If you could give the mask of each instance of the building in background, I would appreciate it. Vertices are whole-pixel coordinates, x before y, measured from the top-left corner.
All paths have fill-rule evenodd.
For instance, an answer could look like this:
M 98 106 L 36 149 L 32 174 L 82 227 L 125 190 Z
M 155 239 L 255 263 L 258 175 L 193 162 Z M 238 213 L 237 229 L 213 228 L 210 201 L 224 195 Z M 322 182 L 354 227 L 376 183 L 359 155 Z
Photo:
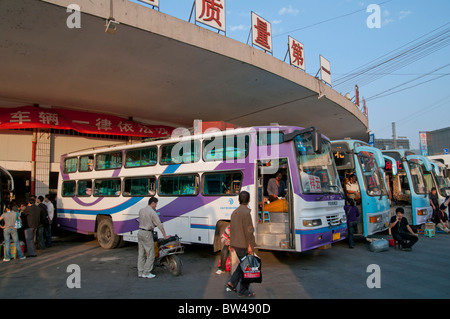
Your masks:
M 403 138 L 397 138 L 394 142 L 394 139 L 376 139 L 375 137 L 374 142 L 374 146 L 382 150 L 399 149 L 410 149 L 410 143 L 409 139 Z
M 450 147 L 450 127 L 446 127 L 448 128 L 444 128 L 432 131 L 419 132 L 420 137 L 421 155 L 435 155 L 448 154 Z

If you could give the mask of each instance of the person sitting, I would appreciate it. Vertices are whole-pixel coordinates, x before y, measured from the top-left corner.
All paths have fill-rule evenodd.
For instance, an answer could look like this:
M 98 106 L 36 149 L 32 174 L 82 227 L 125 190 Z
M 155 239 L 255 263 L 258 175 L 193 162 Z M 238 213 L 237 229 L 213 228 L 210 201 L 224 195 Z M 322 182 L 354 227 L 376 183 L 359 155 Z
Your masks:
M 436 224 L 436 227 L 448 234 L 449 233 L 450 233 L 448 216 L 446 212 L 445 211 L 447 210 L 447 206 L 444 205 L 446 204 L 441 204 L 439 208 L 441 208 L 440 209 L 433 212 L 432 221 L 432 222 Z
M 357 204 L 360 198 L 360 191 L 359 186 L 357 182 L 356 176 L 357 175 L 353 174 L 351 176 L 350 174 L 350 179 L 348 183 L 345 186 L 347 194 L 347 197 L 353 199 Z
M 399 242 L 403 250 L 410 251 L 412 247 L 418 240 L 418 235 L 413 231 L 409 225 L 407 220 L 404 216 L 404 210 L 401 206 L 396 209 L 396 216 L 392 216 L 389 227 L 391 231 L 394 240 Z
M 430 194 L 429 193 L 430 205 L 432 206 L 433 210 L 433 215 L 435 212 L 439 212 L 439 198 L 438 196 L 436 187 L 432 187 Z
M 282 196 L 286 187 L 285 183 L 282 179 L 282 173 L 278 171 L 275 178 L 271 178 L 268 183 L 267 188 L 268 195 L 271 202 L 276 200 L 281 196 Z

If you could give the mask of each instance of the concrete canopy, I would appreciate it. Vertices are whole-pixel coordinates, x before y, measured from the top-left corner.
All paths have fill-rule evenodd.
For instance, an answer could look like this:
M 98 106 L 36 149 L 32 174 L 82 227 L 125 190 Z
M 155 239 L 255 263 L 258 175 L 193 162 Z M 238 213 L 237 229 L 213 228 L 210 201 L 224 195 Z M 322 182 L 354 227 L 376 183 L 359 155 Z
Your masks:
M 206 121 L 227 121 L 240 126 L 265 125 L 276 122 L 283 125 L 314 126 L 331 139 L 350 137 L 368 141 L 368 120 L 352 102 L 319 80 L 262 51 L 201 27 L 125 0 L 77 0 L 81 10 L 81 28 L 68 29 L 66 22 L 70 14 L 66 9 L 73 0 L 1 0 L 0 8 L 0 108 L 36 104 L 107 113 L 148 123 L 157 123 L 175 126 L 192 127 L 194 118 Z M 109 16 L 120 22 L 116 34 L 105 33 L 105 21 Z

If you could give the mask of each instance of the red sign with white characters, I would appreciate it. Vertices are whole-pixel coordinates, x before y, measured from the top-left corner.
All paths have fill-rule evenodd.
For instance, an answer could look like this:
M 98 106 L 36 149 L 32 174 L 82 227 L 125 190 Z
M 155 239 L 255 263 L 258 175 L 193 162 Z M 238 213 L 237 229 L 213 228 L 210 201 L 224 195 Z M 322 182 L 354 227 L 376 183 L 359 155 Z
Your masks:
M 0 108 L 0 129 L 15 129 L 38 128 L 72 129 L 81 133 L 118 135 L 148 137 L 163 137 L 170 136 L 174 128 L 162 125 L 148 125 L 124 119 L 116 116 L 65 109 L 51 108 L 42 108 L 30 106 L 15 108 Z

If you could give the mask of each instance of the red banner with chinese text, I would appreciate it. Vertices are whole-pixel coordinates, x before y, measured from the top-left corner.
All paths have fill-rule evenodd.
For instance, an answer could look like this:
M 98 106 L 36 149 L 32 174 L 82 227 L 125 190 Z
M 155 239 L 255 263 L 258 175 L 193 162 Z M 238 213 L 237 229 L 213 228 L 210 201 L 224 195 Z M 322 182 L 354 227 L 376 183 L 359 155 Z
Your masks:
M 109 115 L 79 111 L 65 109 L 49 108 L 42 108 L 31 106 L 26 106 L 17 108 L 0 108 L 0 129 L 15 129 L 38 128 L 71 129 L 82 133 L 132 136 L 145 137 L 163 137 L 170 136 L 174 128 L 162 125 L 148 125 L 124 119 L 120 117 Z

